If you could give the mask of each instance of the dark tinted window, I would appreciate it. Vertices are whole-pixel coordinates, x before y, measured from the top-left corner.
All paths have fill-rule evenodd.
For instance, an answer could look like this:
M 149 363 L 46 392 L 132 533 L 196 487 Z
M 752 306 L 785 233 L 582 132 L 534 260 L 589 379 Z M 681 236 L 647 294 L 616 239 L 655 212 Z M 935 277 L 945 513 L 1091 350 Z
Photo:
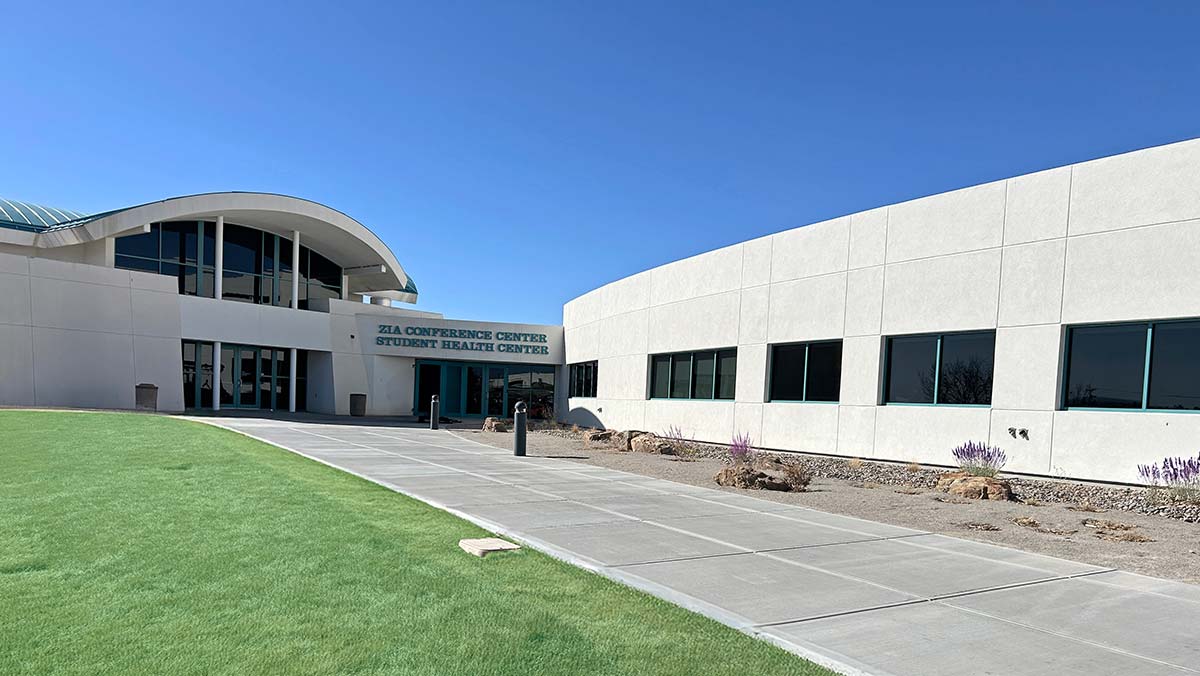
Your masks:
M 651 398 L 665 398 L 669 396 L 670 367 L 671 360 L 669 355 L 659 355 L 653 357 L 651 361 Z
M 690 365 L 691 355 L 686 353 L 684 354 L 677 354 L 672 356 L 672 372 L 670 396 L 673 398 L 688 398 L 690 394 L 690 386 L 691 370 Z
M 736 375 L 736 350 L 730 349 L 717 352 L 717 384 L 716 399 L 731 400 L 735 398 Z
M 839 400 L 842 350 L 842 342 L 815 343 L 808 345 L 806 400 L 832 402 Z
M 314 281 L 326 286 L 340 289 L 342 281 L 342 269 L 316 252 L 310 252 L 309 278 Z
M 1147 324 L 1075 328 L 1071 330 L 1065 405 L 1069 407 L 1138 408 L 1142 407 L 1142 392 L 1146 353 Z
M 891 337 L 888 342 L 888 353 L 887 357 L 888 373 L 886 388 L 886 401 L 892 403 L 934 403 L 935 374 L 937 345 L 938 340 L 937 336 Z
M 1157 324 L 1154 326 L 1151 359 L 1151 368 L 1147 407 L 1153 409 L 1177 409 L 1200 410 L 1200 321 Z
M 160 232 L 158 224 L 152 224 L 150 231 L 146 233 L 121 237 L 117 238 L 115 244 L 115 253 L 119 255 L 132 256 L 155 259 L 159 259 L 159 250 Z
M 981 333 L 951 334 L 942 337 L 940 369 L 937 376 L 938 388 L 937 404 L 960 404 L 987 405 L 991 403 L 995 333 L 991 332 Z
M 770 384 L 770 400 L 801 401 L 804 397 L 804 372 L 806 348 L 805 344 L 779 345 L 773 346 L 772 350 Z
M 225 270 L 249 273 L 261 273 L 261 261 L 263 232 L 256 230 L 227 223 L 224 228 L 224 256 L 223 265 Z
M 692 399 L 710 399 L 714 397 L 716 358 L 715 353 L 706 352 L 704 353 L 696 353 L 693 358 L 692 372 L 693 378 Z
M 596 397 L 596 369 L 597 361 L 569 365 L 569 397 Z
M 184 262 L 195 263 L 197 259 L 199 234 L 197 221 L 187 221 L 185 222 L 169 222 L 161 224 L 161 252 L 163 261 Z M 214 261 L 205 261 L 211 265 Z
M 145 259 L 121 255 L 115 256 L 114 266 L 117 268 L 142 271 L 155 273 L 159 273 L 159 262 L 154 259 Z

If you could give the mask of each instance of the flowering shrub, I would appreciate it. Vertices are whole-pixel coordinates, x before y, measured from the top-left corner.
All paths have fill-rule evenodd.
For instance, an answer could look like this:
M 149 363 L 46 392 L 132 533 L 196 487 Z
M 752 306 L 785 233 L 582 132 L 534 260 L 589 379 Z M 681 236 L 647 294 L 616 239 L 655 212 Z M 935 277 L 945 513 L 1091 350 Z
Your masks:
M 952 453 L 959 467 L 973 476 L 979 476 L 992 477 L 999 473 L 1008 460 L 1005 452 L 998 447 L 990 446 L 985 443 L 969 441 L 953 449 Z
M 671 425 L 662 435 L 668 442 L 677 455 L 685 455 L 691 451 L 694 444 L 694 439 L 684 435 L 682 428 L 676 425 Z
M 1195 458 L 1167 457 L 1160 463 L 1138 466 L 1139 474 L 1143 481 L 1155 489 L 1166 488 L 1173 499 L 1191 502 L 1200 502 L 1200 457 Z
M 752 462 L 754 458 L 754 452 L 752 446 L 752 439 L 748 433 L 736 434 L 733 438 L 729 448 L 729 452 L 730 458 L 735 465 L 748 464 Z

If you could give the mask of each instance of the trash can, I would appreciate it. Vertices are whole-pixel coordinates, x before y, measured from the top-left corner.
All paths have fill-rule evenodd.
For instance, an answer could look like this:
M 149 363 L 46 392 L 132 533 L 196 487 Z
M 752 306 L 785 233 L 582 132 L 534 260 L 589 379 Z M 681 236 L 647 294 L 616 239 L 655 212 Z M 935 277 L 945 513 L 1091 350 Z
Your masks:
M 359 393 L 352 393 L 350 396 L 350 402 L 349 407 L 351 416 L 362 417 L 366 415 L 367 398 L 365 394 Z
M 141 383 L 135 386 L 135 404 L 137 410 L 142 410 L 157 411 L 157 402 L 158 388 L 155 384 Z

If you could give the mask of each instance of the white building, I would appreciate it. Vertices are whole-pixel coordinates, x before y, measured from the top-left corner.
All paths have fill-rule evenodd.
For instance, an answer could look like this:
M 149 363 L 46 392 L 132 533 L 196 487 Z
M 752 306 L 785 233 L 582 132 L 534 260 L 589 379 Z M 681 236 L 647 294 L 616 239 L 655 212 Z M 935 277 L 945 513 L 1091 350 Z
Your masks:
M 568 302 L 564 308 L 566 355 L 571 375 L 568 421 L 660 432 L 676 425 L 695 439 L 726 443 L 736 434 L 749 434 L 757 446 L 859 457 L 951 464 L 950 448 L 969 440 L 987 441 L 1006 450 L 1013 472 L 1137 482 L 1137 464 L 1200 451 L 1200 248 L 1200 141 L 1188 141 L 1022 176 L 861 212 L 712 251 L 615 281 Z
M 306 200 L 271 194 L 229 192 L 182 197 L 89 216 L 0 198 L 0 406 L 134 408 L 136 384 L 157 385 L 159 410 L 269 409 L 349 414 L 351 394 L 366 394 L 366 414 L 415 416 L 427 411 L 432 394 L 441 394 L 443 415 L 454 417 L 501 415 L 519 399 L 528 401 L 533 417 L 553 417 L 556 376 L 562 362 L 562 327 L 451 321 L 438 314 L 391 307 L 391 301 L 414 302 L 418 291 L 390 250 L 366 227 L 340 212 Z

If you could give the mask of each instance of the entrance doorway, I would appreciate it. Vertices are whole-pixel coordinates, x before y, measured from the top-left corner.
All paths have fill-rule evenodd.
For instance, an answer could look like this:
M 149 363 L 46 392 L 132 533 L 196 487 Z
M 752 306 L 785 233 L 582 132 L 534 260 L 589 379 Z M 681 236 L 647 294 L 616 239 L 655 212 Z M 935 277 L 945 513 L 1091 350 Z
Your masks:
M 481 417 L 486 416 L 511 417 L 516 401 L 526 401 L 531 419 L 554 419 L 554 405 L 555 367 L 548 365 L 467 363 L 463 362 L 418 360 L 417 364 L 414 415 L 429 416 L 431 395 L 438 394 L 442 415 L 457 417 Z
M 441 400 L 441 364 L 419 363 L 418 368 L 416 403 L 415 409 L 418 415 L 428 416 L 430 412 L 431 396 L 438 395 Z

